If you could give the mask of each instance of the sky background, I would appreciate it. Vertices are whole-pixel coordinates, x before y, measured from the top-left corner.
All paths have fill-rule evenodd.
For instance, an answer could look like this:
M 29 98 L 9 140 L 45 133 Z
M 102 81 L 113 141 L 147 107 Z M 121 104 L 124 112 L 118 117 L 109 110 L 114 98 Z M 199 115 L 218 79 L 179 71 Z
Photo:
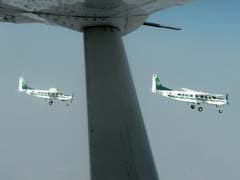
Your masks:
M 172 8 L 158 12 L 149 17 L 149 21 L 181 27 L 182 31 L 161 30 L 148 27 L 142 27 L 123 38 L 143 115 L 160 179 L 165 180 L 233 180 L 240 179 L 240 130 L 239 111 L 238 107 L 240 87 L 239 80 L 240 35 L 239 10 L 240 4 L 238 0 L 219 1 L 215 0 L 202 0 L 185 6 Z M 1 23 L 0 28 L 0 79 L 1 83 L 0 120 L 0 179 L 9 180 L 70 180 L 90 180 L 87 129 L 86 92 L 84 65 L 83 37 L 81 33 L 63 28 L 36 24 L 18 25 Z M 231 106 L 225 108 L 224 113 L 220 115 L 215 107 L 205 107 L 202 113 L 190 109 L 189 105 L 151 94 L 151 75 L 156 72 L 160 74 L 162 84 L 171 88 L 178 89 L 183 87 L 211 92 L 230 94 Z M 69 107 L 57 102 L 51 107 L 43 100 L 18 93 L 18 76 L 23 76 L 33 87 L 45 89 L 56 87 L 67 93 L 75 93 L 74 103 Z

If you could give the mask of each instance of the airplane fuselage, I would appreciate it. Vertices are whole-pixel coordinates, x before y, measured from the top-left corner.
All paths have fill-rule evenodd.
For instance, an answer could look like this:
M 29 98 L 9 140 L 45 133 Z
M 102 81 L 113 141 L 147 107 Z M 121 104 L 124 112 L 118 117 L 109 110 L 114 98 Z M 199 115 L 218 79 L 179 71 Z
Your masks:
M 165 97 L 180 101 L 196 104 L 208 104 L 218 106 L 222 106 L 226 104 L 227 104 L 227 100 L 223 97 L 219 97 L 213 94 L 204 93 L 200 92 L 195 92 L 177 91 L 156 91 L 156 94 L 159 94 Z
M 229 106 L 229 96 L 228 94 L 224 95 L 220 94 L 214 94 L 205 92 L 195 91 L 190 89 L 184 88 L 180 88 L 183 90 L 173 90 L 167 87 L 163 86 L 162 85 L 160 81 L 159 75 L 155 74 L 153 74 L 152 81 L 152 91 L 154 94 L 158 94 L 171 99 L 184 102 L 191 104 L 191 109 L 195 109 L 196 106 L 198 106 L 198 110 L 200 113 L 203 109 L 204 108 L 200 106 L 201 104 L 214 105 L 219 108 L 219 113 L 223 113 L 223 108 L 227 103 Z
M 63 94 L 59 91 L 42 90 L 37 90 L 33 89 L 35 90 L 26 90 L 26 94 L 31 95 L 36 97 L 40 97 L 41 98 L 54 100 L 57 99 L 63 101 L 70 101 L 72 98 L 73 97 L 69 95 L 65 95 Z

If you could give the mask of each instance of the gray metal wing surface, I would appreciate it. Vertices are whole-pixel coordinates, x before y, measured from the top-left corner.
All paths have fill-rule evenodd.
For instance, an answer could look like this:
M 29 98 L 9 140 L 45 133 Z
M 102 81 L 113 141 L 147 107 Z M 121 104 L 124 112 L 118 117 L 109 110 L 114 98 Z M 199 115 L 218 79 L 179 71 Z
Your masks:
M 62 26 L 68 28 L 78 31 L 82 31 L 84 27 L 92 26 L 107 25 L 117 27 L 124 34 L 133 31 L 140 26 L 141 26 L 145 19 L 153 12 L 174 6 L 180 5 L 191 0 L 0 0 L 0 21 L 4 22 L 23 23 L 37 22 Z

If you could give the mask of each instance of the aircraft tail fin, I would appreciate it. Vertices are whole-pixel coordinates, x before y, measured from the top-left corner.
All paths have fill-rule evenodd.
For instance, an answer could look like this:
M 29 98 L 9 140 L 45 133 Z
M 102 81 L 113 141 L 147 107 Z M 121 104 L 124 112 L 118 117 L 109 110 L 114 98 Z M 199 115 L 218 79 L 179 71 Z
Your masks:
M 152 92 L 155 93 L 158 91 L 170 91 L 172 90 L 168 88 L 161 85 L 160 78 L 158 74 L 153 74 L 152 79 Z
M 20 76 L 19 81 L 19 91 L 22 92 L 29 89 L 34 89 L 28 86 L 22 76 L 21 78 Z

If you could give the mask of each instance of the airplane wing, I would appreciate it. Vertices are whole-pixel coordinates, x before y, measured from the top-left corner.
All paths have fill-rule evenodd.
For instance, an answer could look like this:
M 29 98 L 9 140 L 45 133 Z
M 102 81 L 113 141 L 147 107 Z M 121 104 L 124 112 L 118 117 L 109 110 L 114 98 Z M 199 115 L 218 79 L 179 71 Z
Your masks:
M 209 95 L 221 98 L 224 97 L 225 97 L 225 95 L 219 94 L 207 94 Z
M 150 14 L 157 11 L 165 9 L 170 7 L 182 5 L 188 2 L 194 1 L 196 0 L 137 0 L 139 1 L 133 0 L 129 0 L 131 1 L 129 2 L 134 1 L 136 3 L 137 7 L 141 8 L 149 14 Z M 128 2 L 130 1 L 126 0 L 126 2 Z
M 105 11 L 111 12 L 115 14 L 122 14 L 122 12 L 133 12 L 140 9 L 145 12 L 145 15 L 160 10 L 174 6 L 182 5 L 188 2 L 194 1 L 196 0 L 62 0 L 40 1 L 33 1 L 29 2 L 29 0 L 2 0 L 0 3 L 1 8 L 16 10 L 21 10 L 38 12 L 38 11 L 58 14 L 75 15 L 83 16 L 84 15 L 91 15 L 101 13 L 101 11 Z M 96 8 L 100 10 L 96 12 Z
M 199 92 L 197 91 L 186 88 L 181 88 L 181 90 L 188 92 Z
M 90 7 L 96 7 L 109 8 L 121 6 L 123 4 L 127 5 L 124 7 L 130 7 L 129 10 L 132 10 L 140 8 L 148 12 L 149 13 L 167 8 L 174 6 L 178 6 L 194 0 L 94 0 L 86 0 L 86 5 Z M 125 8 L 124 10 L 126 10 Z
M 92 23 L 94 22 L 98 24 L 100 23 L 94 21 L 89 22 L 84 20 L 87 18 L 98 18 L 102 20 L 103 19 L 110 24 L 116 25 L 116 18 L 122 19 L 127 22 L 118 21 L 119 25 L 123 29 L 122 24 L 125 24 L 125 33 L 132 31 L 138 27 L 143 24 L 144 20 L 152 13 L 169 7 L 181 5 L 185 3 L 193 0 L 62 0 L 40 1 L 36 0 L 32 1 L 26 0 L 0 0 L 0 6 L 1 10 L 0 15 L 0 21 L 5 22 L 21 23 L 32 22 L 39 22 L 47 24 L 58 25 L 62 26 L 79 31 L 82 27 L 90 25 L 88 23 L 94 24 Z

